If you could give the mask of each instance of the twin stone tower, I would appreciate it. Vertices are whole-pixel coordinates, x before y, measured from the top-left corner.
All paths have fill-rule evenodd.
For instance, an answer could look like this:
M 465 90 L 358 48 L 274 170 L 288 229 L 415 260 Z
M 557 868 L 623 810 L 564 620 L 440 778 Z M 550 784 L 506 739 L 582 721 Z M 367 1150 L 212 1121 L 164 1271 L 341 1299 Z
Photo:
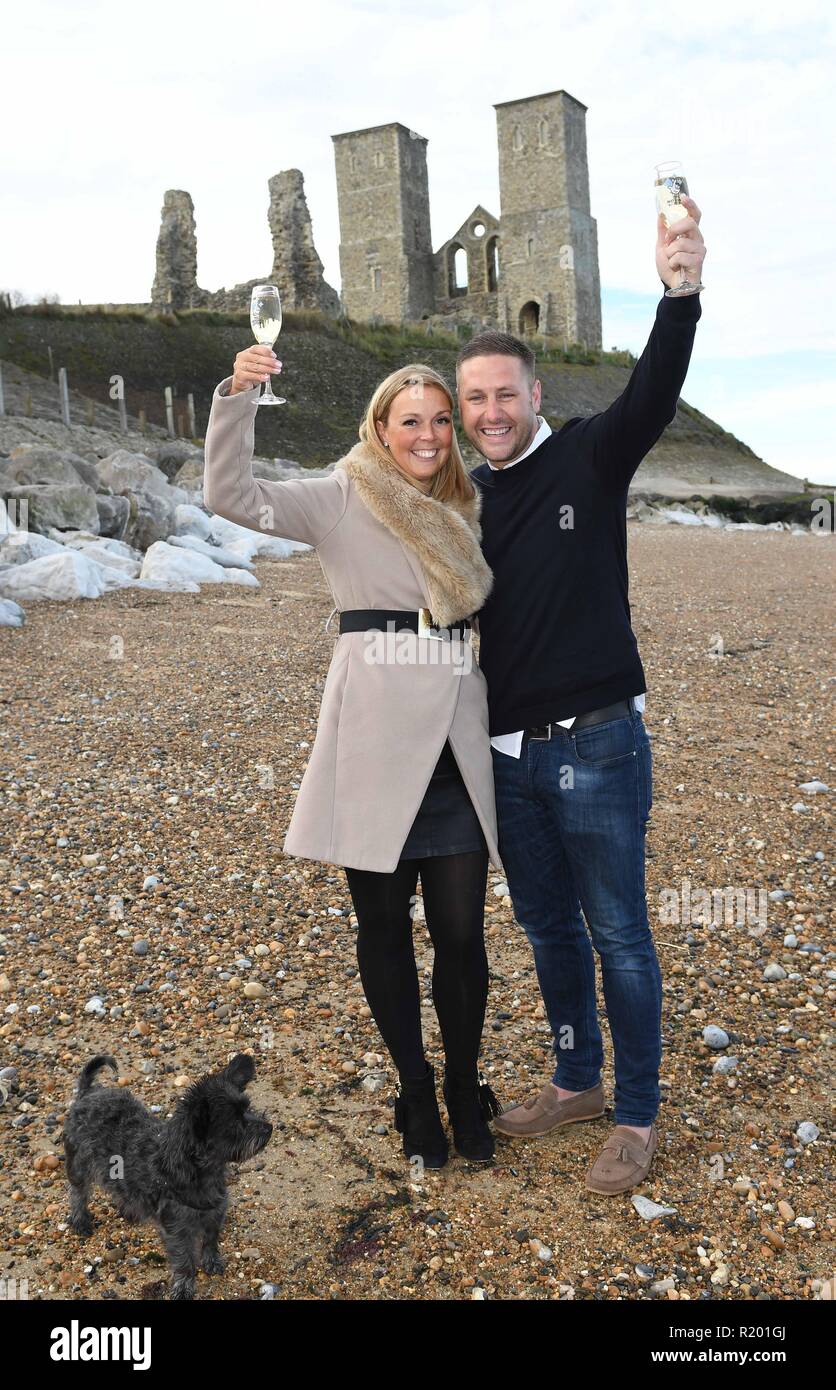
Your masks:
M 601 320 L 596 221 L 591 217 L 584 105 L 562 90 L 496 105 L 500 200 L 498 219 L 479 203 L 440 249 L 432 250 L 427 169 L 427 139 L 397 122 L 333 136 L 340 225 L 341 296 L 326 283 L 314 243 L 301 172 L 293 168 L 271 177 L 269 216 L 275 258 L 268 281 L 278 284 L 286 310 L 318 310 L 333 317 L 399 325 L 423 320 L 429 327 L 456 331 L 457 325 L 499 328 L 519 336 L 546 335 L 600 349 Z M 186 191 L 170 190 L 165 194 L 151 307 L 159 310 L 185 308 L 249 309 L 250 291 L 258 279 L 212 293 L 198 288 L 196 276 L 197 253 L 192 199 Z

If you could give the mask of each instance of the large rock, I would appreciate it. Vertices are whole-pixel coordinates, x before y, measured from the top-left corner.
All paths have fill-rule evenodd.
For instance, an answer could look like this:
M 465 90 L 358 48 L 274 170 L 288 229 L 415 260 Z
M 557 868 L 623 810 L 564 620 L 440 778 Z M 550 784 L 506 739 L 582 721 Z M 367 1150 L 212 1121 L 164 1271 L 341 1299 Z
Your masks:
M 96 464 L 73 451 L 33 445 L 22 445 L 13 449 L 9 458 L 3 462 L 3 473 L 19 484 L 74 483 L 81 481 L 96 491 L 100 485 Z
M 182 489 L 171 489 L 168 479 L 159 467 L 143 454 L 137 454 L 123 449 L 119 449 L 98 462 L 98 473 L 101 480 L 116 494 L 138 493 L 166 496 L 171 492 L 179 494 Z M 189 500 L 185 495 L 178 495 L 171 501 L 184 502 Z
M 156 465 L 169 481 L 173 482 L 180 469 L 194 460 L 198 462 L 202 471 L 203 464 L 203 451 L 184 440 L 172 439 L 147 447 L 146 456 Z
M 226 568 L 217 564 L 207 556 L 194 551 L 159 541 L 150 547 L 144 559 L 141 574 L 142 579 L 158 579 L 166 581 L 181 578 L 198 584 L 230 582 L 253 587 L 261 587 L 256 577 L 242 569 Z M 4 577 L 0 573 L 0 586 Z
M 205 541 L 193 535 L 173 535 L 168 538 L 168 544 L 195 552 L 206 556 L 216 564 L 229 568 L 244 569 L 250 572 L 254 572 L 254 567 L 250 560 L 239 554 L 225 548 L 212 545 Z
M 196 506 L 188 504 L 177 505 L 175 531 L 178 536 L 191 535 L 208 542 L 211 532 L 210 519 L 206 512 Z
M 0 565 L 23 565 L 47 555 L 62 552 L 64 547 L 59 541 L 35 532 L 26 532 L 20 531 L 4 537 L 0 543 Z
M 101 536 L 123 539 L 130 519 L 131 509 L 129 497 L 123 496 L 118 496 L 102 493 L 97 493 L 96 500 Z
M 51 526 L 60 529 L 86 529 L 98 532 L 99 522 L 96 494 L 92 488 L 81 482 L 72 483 L 30 484 L 4 489 L 6 500 L 17 499 L 18 508 L 24 500 L 28 503 L 28 529 L 47 534 Z
M 92 546 L 97 546 L 100 550 L 141 564 L 142 558 L 142 553 L 134 549 L 119 539 L 101 537 L 88 532 L 80 532 L 66 533 L 60 538 L 64 541 L 64 547 L 82 550 L 86 550 Z M 58 538 L 58 532 L 54 538 Z
M 131 553 L 128 547 L 124 547 L 120 550 L 115 549 L 105 541 L 87 541 L 78 547 L 78 551 L 94 562 L 117 571 L 122 574 L 132 578 L 140 577 L 142 563 L 142 556 Z
M 0 627 L 4 626 L 17 627 L 21 626 L 25 620 L 25 614 L 23 609 L 15 601 L 8 599 L 0 599 Z
M 205 467 L 205 462 L 202 455 L 195 455 L 181 464 L 172 478 L 172 482 L 178 486 L 193 491 L 202 487 Z
M 312 548 L 307 544 L 282 538 L 241 526 L 213 513 L 210 518 L 211 540 L 233 552 L 251 559 L 258 555 L 279 559 L 286 558 L 296 551 L 306 551 Z
M 161 494 L 148 492 L 127 494 L 130 505 L 130 515 L 121 538 L 137 550 L 146 551 L 156 542 L 162 541 L 175 530 L 177 502 Z
M 119 587 L 121 583 L 115 571 L 105 572 L 103 568 L 76 550 L 68 549 L 59 554 L 48 555 L 19 566 L 14 566 L 0 572 L 0 596 L 17 600 L 38 600 L 43 599 L 62 600 L 99 597 L 110 587 Z M 114 576 L 117 582 L 114 586 L 108 583 L 107 573 Z

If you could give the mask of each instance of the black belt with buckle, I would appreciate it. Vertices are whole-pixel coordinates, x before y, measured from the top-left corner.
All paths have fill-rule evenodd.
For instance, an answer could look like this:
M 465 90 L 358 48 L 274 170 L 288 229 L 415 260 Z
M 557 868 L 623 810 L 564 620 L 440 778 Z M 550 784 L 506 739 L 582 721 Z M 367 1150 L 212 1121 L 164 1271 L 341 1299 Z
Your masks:
M 565 728 L 556 721 L 545 725 L 528 727 L 526 732 L 530 738 L 541 739 L 551 739 L 553 728 L 564 734 L 570 734 L 578 729 L 628 716 L 632 713 L 631 699 L 624 699 L 608 706 L 577 716 L 569 729 Z
M 448 626 L 439 626 L 432 622 L 429 609 L 424 608 L 416 610 L 345 610 L 340 613 L 339 634 L 368 630 L 395 631 L 411 631 L 422 636 L 443 639 L 445 635 L 464 639 L 465 634 L 472 626 L 470 619 L 466 618 Z

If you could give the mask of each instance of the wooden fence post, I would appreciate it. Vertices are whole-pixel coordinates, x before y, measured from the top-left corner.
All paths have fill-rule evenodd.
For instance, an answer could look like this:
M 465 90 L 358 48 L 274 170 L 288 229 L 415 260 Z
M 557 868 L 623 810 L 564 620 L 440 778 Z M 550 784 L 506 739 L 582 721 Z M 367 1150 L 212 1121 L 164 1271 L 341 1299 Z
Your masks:
M 68 388 L 67 371 L 65 367 L 59 368 L 58 376 L 60 403 L 63 423 L 67 426 L 71 425 Z
M 174 415 L 173 408 L 173 393 L 171 387 L 165 387 L 165 396 L 166 414 L 168 433 L 170 437 L 175 437 Z

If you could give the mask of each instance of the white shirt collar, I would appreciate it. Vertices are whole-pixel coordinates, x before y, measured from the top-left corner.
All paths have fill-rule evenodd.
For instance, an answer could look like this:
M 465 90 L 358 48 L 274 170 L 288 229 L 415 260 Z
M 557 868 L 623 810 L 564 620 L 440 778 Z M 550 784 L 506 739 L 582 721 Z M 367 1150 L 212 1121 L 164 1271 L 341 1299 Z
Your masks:
M 525 458 L 544 442 L 552 432 L 551 427 L 545 419 L 538 415 L 539 427 L 526 450 L 515 459 L 504 464 L 502 468 L 498 468 L 487 460 L 489 468 L 493 471 L 503 471 Z

